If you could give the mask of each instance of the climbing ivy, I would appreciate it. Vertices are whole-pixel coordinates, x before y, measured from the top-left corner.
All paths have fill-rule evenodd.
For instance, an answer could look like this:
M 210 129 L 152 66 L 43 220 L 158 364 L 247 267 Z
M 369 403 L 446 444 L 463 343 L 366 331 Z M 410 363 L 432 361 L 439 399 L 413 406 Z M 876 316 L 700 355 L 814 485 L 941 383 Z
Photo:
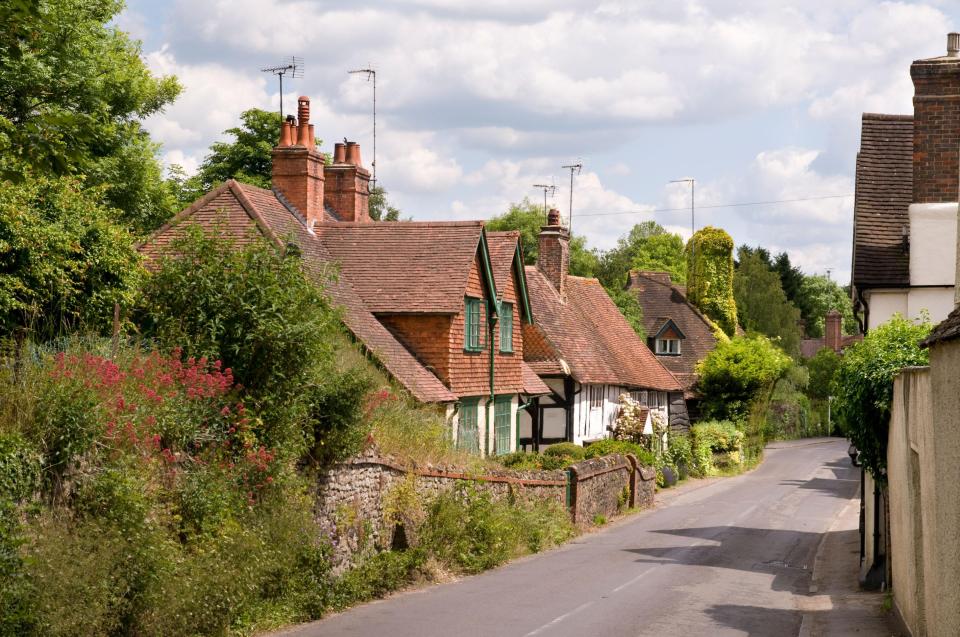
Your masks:
M 734 269 L 733 254 L 734 242 L 728 233 L 721 229 L 708 226 L 697 231 L 686 246 L 687 270 L 687 299 L 719 325 L 726 335 L 734 336 L 737 324 L 737 310 L 733 292 L 733 281 Z

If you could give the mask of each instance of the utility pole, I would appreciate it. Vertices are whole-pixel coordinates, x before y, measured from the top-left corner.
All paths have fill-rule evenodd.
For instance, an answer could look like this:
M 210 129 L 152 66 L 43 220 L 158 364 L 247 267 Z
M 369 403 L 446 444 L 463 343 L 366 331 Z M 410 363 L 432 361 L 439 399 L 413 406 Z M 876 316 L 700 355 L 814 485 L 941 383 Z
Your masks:
M 572 238 L 573 199 L 574 179 L 574 174 L 579 175 L 582 170 L 582 163 L 579 162 L 575 164 L 562 166 L 565 169 L 569 169 L 570 173 L 569 209 L 568 214 L 568 230 Z
M 538 188 L 543 190 L 544 196 L 544 215 L 546 215 L 548 211 L 547 206 L 547 196 L 549 191 L 551 197 L 555 194 L 556 186 L 552 184 L 534 184 L 533 187 Z
M 691 238 L 690 242 L 691 258 L 691 263 L 694 263 L 695 249 L 694 237 L 695 231 L 695 178 L 686 178 L 684 179 L 672 180 L 667 183 L 690 183 L 691 200 L 690 204 L 691 216 Z M 688 277 L 693 274 L 688 272 Z
M 347 73 L 352 74 L 365 74 L 367 81 L 372 81 L 373 111 L 373 158 L 371 166 L 372 170 L 372 176 L 371 180 L 375 185 L 377 181 L 376 172 L 377 164 L 376 159 L 377 155 L 376 150 L 376 70 L 369 66 L 365 68 L 352 70 Z
M 283 61 L 280 65 L 262 68 L 261 72 L 271 73 L 278 76 L 279 80 L 280 100 L 280 109 L 281 121 L 283 121 L 283 76 L 289 73 L 291 78 L 302 78 L 304 63 L 302 57 L 291 56 Z

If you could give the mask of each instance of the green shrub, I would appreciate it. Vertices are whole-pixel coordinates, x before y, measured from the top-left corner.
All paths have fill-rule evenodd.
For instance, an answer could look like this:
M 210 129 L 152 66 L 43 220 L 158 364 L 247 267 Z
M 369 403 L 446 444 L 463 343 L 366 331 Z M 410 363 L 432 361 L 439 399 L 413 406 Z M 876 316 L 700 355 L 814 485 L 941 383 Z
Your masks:
M 361 425 L 365 400 L 373 381 L 362 367 L 354 367 L 343 372 L 311 383 L 304 389 L 309 422 L 308 444 L 311 448 L 311 456 L 314 462 L 321 466 L 325 466 L 358 453 L 369 431 L 369 427 Z
M 554 444 L 548 447 L 543 453 L 543 455 L 551 457 L 565 458 L 577 462 L 585 459 L 585 448 L 574 443 L 568 442 L 561 442 L 563 443 Z
M 637 459 L 639 464 L 643 466 L 654 466 L 656 463 L 654 454 L 640 445 L 630 441 L 609 439 L 609 438 L 594 442 L 585 448 L 585 458 L 589 459 L 614 454 L 633 454 Z
M 398 551 L 387 551 L 378 553 L 365 560 L 358 566 L 349 570 L 334 582 L 330 593 L 329 606 L 334 610 L 340 610 L 357 603 L 382 597 L 411 583 L 426 560 L 426 552 L 420 548 Z
M 729 421 L 706 421 L 695 424 L 691 429 L 692 441 L 692 473 L 698 476 L 704 476 L 711 475 L 717 468 L 714 463 L 715 458 L 724 454 L 731 458 L 730 454 L 736 453 L 738 459 L 745 434 L 738 430 L 735 424 Z
M 607 519 L 605 515 L 601 514 L 596 514 L 593 519 L 594 526 L 602 526 L 607 523 Z
M 504 466 L 518 471 L 529 470 L 538 470 L 543 469 L 543 462 L 544 458 L 539 454 L 521 451 L 515 452 L 498 457 L 496 460 Z
M 727 343 L 720 342 L 712 352 L 696 366 L 699 375 L 698 388 L 703 397 L 703 410 L 706 417 L 735 420 L 746 420 L 752 405 L 764 391 L 768 391 L 775 381 L 789 369 L 792 360 L 765 337 L 761 336 L 736 337 Z
M 17 502 L 25 500 L 34 494 L 40 486 L 40 481 L 43 462 L 43 458 L 33 445 L 26 440 L 21 434 L 15 432 L 5 433 L 0 430 L 0 501 L 8 501 Z
M 35 634 L 35 619 L 33 584 L 26 569 L 21 554 L 21 548 L 26 540 L 25 535 L 20 523 L 17 509 L 14 503 L 0 495 L 0 635 L 7 636 Z
M 668 439 L 668 447 L 666 455 L 666 459 L 671 466 L 676 468 L 679 476 L 682 479 L 693 470 L 694 466 L 693 450 L 690 437 L 680 434 L 671 434 Z
M 513 557 L 529 552 L 535 552 L 566 540 L 573 532 L 567 512 L 560 504 L 538 501 L 514 503 L 504 500 L 493 500 L 488 492 L 480 490 L 470 484 L 459 484 L 455 489 L 438 495 L 428 506 L 428 515 L 421 529 L 420 546 L 427 548 L 444 563 L 468 573 L 476 573 L 496 566 Z

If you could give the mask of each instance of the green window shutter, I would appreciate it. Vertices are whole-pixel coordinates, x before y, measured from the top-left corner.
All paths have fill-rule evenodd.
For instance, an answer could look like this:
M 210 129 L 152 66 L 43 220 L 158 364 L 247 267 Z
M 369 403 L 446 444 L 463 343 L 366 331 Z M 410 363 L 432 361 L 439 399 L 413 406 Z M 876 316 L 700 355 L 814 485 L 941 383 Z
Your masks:
M 457 448 L 463 450 L 473 453 L 479 453 L 478 409 L 478 398 L 467 398 L 461 400 L 460 412 L 457 435 Z
M 500 320 L 500 352 L 513 352 L 513 304 L 506 302 L 502 304 L 502 310 Z
M 511 452 L 511 414 L 512 396 L 497 396 L 494 402 L 494 414 L 495 454 L 502 455 Z

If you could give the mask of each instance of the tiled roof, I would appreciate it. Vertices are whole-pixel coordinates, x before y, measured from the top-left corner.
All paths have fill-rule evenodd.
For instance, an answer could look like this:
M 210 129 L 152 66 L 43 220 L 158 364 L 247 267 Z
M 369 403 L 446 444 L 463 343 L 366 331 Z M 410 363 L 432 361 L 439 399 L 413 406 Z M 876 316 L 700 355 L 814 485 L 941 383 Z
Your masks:
M 521 366 L 524 393 L 532 396 L 543 395 L 551 393 L 550 388 L 542 381 L 537 373 L 531 366 L 522 361 Z
M 913 117 L 864 113 L 862 119 L 861 143 L 856 164 L 856 192 L 854 216 L 853 285 L 859 289 L 882 287 L 900 287 L 909 285 L 909 254 L 904 248 L 904 232 L 909 230 L 908 209 L 912 199 L 913 159 Z
M 455 401 L 456 397 L 439 379 L 418 362 L 372 314 L 347 278 L 342 275 L 331 280 L 329 276 L 334 259 L 319 239 L 308 232 L 303 218 L 283 202 L 273 192 L 230 180 L 202 198 L 155 233 L 141 248 L 148 258 L 155 257 L 173 238 L 182 233 L 182 222 L 188 220 L 206 225 L 216 222 L 224 224 L 230 234 L 236 237 L 246 237 L 251 229 L 257 228 L 279 246 L 291 241 L 300 248 L 308 273 L 324 283 L 326 291 L 334 303 L 342 308 L 344 323 L 373 357 L 420 401 L 430 403 Z
M 675 377 L 662 366 L 625 320 L 597 279 L 567 276 L 567 302 L 563 303 L 556 290 L 535 266 L 527 266 L 526 272 L 531 300 L 535 308 L 535 322 L 558 355 L 569 367 L 572 376 L 581 383 L 622 385 L 627 387 L 674 391 L 680 390 L 681 386 Z M 549 361 L 528 361 L 536 371 L 538 364 Z
M 520 235 L 519 231 L 487 231 L 487 238 L 494 278 L 498 289 L 504 286 L 509 279 Z
M 687 301 L 681 287 L 672 284 L 668 272 L 635 271 L 630 272 L 627 289 L 636 293 L 643 312 L 644 325 L 649 337 L 655 335 L 668 320 L 672 320 L 684 335 L 679 356 L 660 356 L 656 358 L 682 382 L 685 391 L 691 391 L 696 382 L 695 366 L 716 347 L 716 339 L 709 322 L 699 310 Z
M 800 353 L 803 358 L 810 358 L 817 354 L 822 349 L 826 346 L 826 337 L 814 338 L 802 339 L 800 343 Z M 841 343 L 840 345 L 841 351 L 854 344 L 863 340 L 863 334 L 851 335 L 841 336 Z
M 951 340 L 960 337 L 960 307 L 956 307 L 943 321 L 934 327 L 930 334 L 921 344 L 926 347 L 934 344 Z
M 349 274 L 352 285 L 372 313 L 408 313 L 412 312 L 457 313 L 461 308 L 469 274 L 475 259 L 482 232 L 482 221 L 460 222 L 323 223 L 314 229 L 332 256 Z

